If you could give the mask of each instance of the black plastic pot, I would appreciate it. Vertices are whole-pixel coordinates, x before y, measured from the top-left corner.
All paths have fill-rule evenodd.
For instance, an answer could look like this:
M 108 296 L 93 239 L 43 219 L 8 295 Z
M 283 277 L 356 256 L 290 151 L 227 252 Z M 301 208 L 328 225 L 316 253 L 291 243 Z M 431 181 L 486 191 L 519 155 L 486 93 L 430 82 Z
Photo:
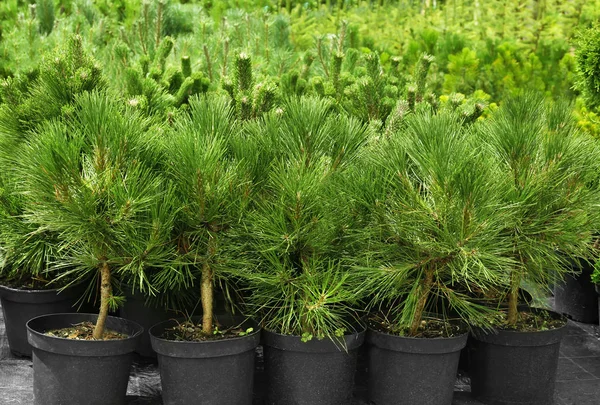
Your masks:
M 591 275 L 593 271 L 593 265 L 582 260 L 580 263 L 574 263 L 573 267 L 581 272 L 576 275 L 566 275 L 563 283 L 556 285 L 554 289 L 555 305 L 555 310 L 574 320 L 585 323 L 598 323 L 599 319 L 599 313 L 597 295 L 591 280 Z
M 121 318 L 107 317 L 106 328 L 128 335 L 128 339 L 100 341 L 84 341 L 53 337 L 43 334 L 48 330 L 67 327 L 85 321 L 96 322 L 97 314 L 51 314 L 34 318 L 27 323 L 28 339 L 33 348 L 33 377 L 34 405 L 126 405 L 126 394 L 133 354 L 143 329 L 139 324 Z
M 468 333 L 453 338 L 436 338 L 432 339 L 404 337 L 387 334 L 372 330 L 367 332 L 367 342 L 369 346 L 369 399 L 373 405 L 407 405 L 422 404 L 451 405 L 461 349 L 466 346 Z
M 533 332 L 523 332 L 507 330 L 499 330 L 497 334 L 480 331 L 473 334 L 473 338 L 470 342 L 470 362 L 471 390 L 474 398 L 486 404 L 493 405 L 548 405 L 553 404 L 555 382 L 557 369 L 560 343 L 566 331 L 566 326 L 556 329 Z M 561 316 L 555 313 L 556 318 Z
M 598 310 L 600 314 L 600 285 L 596 284 L 595 287 L 596 292 L 598 295 L 597 299 L 598 305 Z
M 27 340 L 27 333 L 26 324 L 30 319 L 42 315 L 54 313 L 58 313 L 73 312 L 76 301 L 81 297 L 82 289 L 79 285 L 65 290 L 59 294 L 58 289 L 42 290 L 25 290 L 12 288 L 0 285 L 0 302 L 3 312 L 9 346 L 12 353 L 17 356 L 31 357 L 32 353 L 32 349 Z
M 346 351 L 331 340 L 320 340 L 314 339 L 308 342 L 302 342 L 301 337 L 297 336 L 283 335 L 263 330 L 263 336 L 265 371 L 267 375 L 267 394 L 266 405 L 347 405 L 351 402 L 358 348 L 364 343 L 365 331 L 345 336 Z
M 253 327 L 254 331 L 246 336 L 215 341 L 197 342 L 171 341 L 160 338 L 165 329 L 176 325 L 176 321 L 171 320 L 154 325 L 149 331 L 153 348 L 157 352 L 162 385 L 162 397 L 164 405 L 186 405 L 190 404 L 201 405 L 223 404 L 232 405 L 252 405 L 255 350 L 260 340 L 260 328 L 248 322 L 247 327 Z M 241 323 L 244 319 L 236 319 L 226 322 L 219 318 L 225 327 L 234 326 Z
M 133 295 L 128 295 L 124 304 L 120 309 L 120 316 L 125 319 L 131 320 L 139 324 L 144 328 L 144 332 L 141 336 L 136 352 L 144 357 L 155 358 L 156 354 L 152 347 L 149 334 L 149 330 L 152 326 L 164 321 L 178 317 L 174 311 L 167 311 L 166 309 L 153 307 L 147 304 L 145 298 L 138 294 Z

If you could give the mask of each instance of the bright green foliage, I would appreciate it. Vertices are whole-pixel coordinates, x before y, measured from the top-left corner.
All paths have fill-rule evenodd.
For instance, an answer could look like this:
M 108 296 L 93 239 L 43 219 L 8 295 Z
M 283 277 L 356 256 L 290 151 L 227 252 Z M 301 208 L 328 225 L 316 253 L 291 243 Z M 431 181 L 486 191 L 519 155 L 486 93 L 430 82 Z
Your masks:
M 36 132 L 35 138 L 19 152 L 16 170 L 19 180 L 19 190 L 26 200 L 24 219 L 42 231 L 49 231 L 61 234 L 57 246 L 61 258 L 53 265 L 62 270 L 60 277 L 76 280 L 94 276 L 89 291 L 94 292 L 99 270 L 108 265 L 111 277 L 150 295 L 157 293 L 153 277 L 165 277 L 162 272 L 173 272 L 175 253 L 171 240 L 175 199 L 172 190 L 157 171 L 156 162 L 160 161 L 154 131 L 148 128 L 147 121 L 106 93 L 92 92 L 77 97 L 72 118 L 67 121 L 55 121 L 42 125 Z M 114 295 L 102 298 L 102 305 L 107 303 L 114 308 L 122 301 Z M 147 273 L 146 269 L 152 269 L 152 274 Z
M 271 110 L 274 106 L 278 96 L 277 88 L 276 84 L 269 80 L 255 84 L 253 74 L 252 59 L 249 54 L 243 52 L 236 55 L 234 69 L 234 77 L 232 82 L 226 77 L 223 86 L 230 96 L 235 107 L 236 114 L 239 119 L 244 120 L 258 117 Z
M 598 148 L 592 139 L 577 133 L 570 106 L 560 103 L 547 107 L 539 96 L 527 94 L 506 101 L 494 115 L 481 126 L 481 140 L 491 147 L 490 151 L 505 178 L 506 190 L 503 194 L 506 206 L 512 211 L 511 221 L 507 223 L 503 235 L 512 247 L 504 255 L 514 260 L 515 266 L 506 268 L 507 276 L 505 291 L 509 297 L 510 310 L 508 322 L 512 325 L 516 318 L 516 297 L 524 280 L 542 288 L 549 288 L 553 281 L 552 277 L 561 276 L 566 270 L 569 259 L 575 260 L 579 257 L 591 257 L 592 237 L 598 228 L 599 213 L 597 208 L 598 194 Z M 547 270 L 554 269 L 554 273 Z
M 577 87 L 582 91 L 588 106 L 593 109 L 598 109 L 600 106 L 600 27 L 594 27 L 586 30 L 579 35 L 577 51 L 576 55 L 577 61 L 577 69 L 579 77 Z
M 366 121 L 371 120 L 376 120 L 385 121 L 400 95 L 400 91 L 396 85 L 398 80 L 393 76 L 387 75 L 383 73 L 380 63 L 380 57 L 376 52 L 365 56 L 364 61 L 365 65 L 364 74 L 357 72 L 357 77 L 352 85 L 348 86 L 344 91 L 346 98 L 342 103 L 350 113 Z M 424 71 L 422 76 L 423 84 L 427 73 Z
M 445 78 L 444 88 L 446 92 L 452 92 L 469 93 L 473 91 L 476 85 L 478 76 L 479 61 L 474 51 L 468 48 L 463 48 L 460 53 L 451 55 L 448 56 L 448 74 Z
M 84 44 L 104 66 L 109 85 L 120 92 L 132 78 L 131 68 L 141 73 L 141 78 L 158 77 L 157 86 L 147 83 L 144 93 L 132 95 L 132 103 L 152 114 L 158 112 L 172 117 L 190 95 L 190 81 L 184 87 L 179 72 L 182 57 L 189 56 L 191 71 L 203 77 L 194 87 L 200 90 L 210 83 L 211 90 L 231 89 L 235 80 L 235 57 L 241 49 L 252 58 L 255 83 L 263 83 L 261 96 L 241 97 L 250 103 L 269 103 L 272 98 L 316 94 L 334 99 L 338 107 L 367 120 L 384 122 L 399 100 L 406 99 L 412 109 L 418 101 L 460 92 L 468 97 L 476 90 L 484 90 L 494 103 L 522 88 L 540 90 L 549 97 L 574 99 L 575 61 L 569 41 L 578 27 L 587 27 L 598 15 L 598 0 L 549 3 L 540 8 L 534 0 L 509 0 L 498 3 L 440 2 L 434 7 L 425 7 L 426 3 L 403 0 L 387 2 L 331 2 L 327 6 L 314 1 L 282 8 L 274 1 L 214 2 L 203 8 L 204 2 L 191 1 L 181 4 L 175 0 L 135 2 L 128 0 L 79 1 L 62 4 L 56 11 L 59 22 L 49 35 L 40 36 L 36 14 L 10 0 L 0 6 L 8 19 L 4 23 L 0 75 L 29 72 L 43 52 L 76 32 L 84 36 Z M 152 70 L 165 36 L 177 39 L 162 69 Z M 379 55 L 380 77 L 375 81 L 366 61 L 370 54 Z M 236 101 L 244 115 L 257 116 L 260 109 Z M 426 70 L 422 54 L 436 57 Z M 581 126 L 589 128 L 590 120 L 584 119 Z
M 357 300 L 349 280 L 349 269 L 340 259 L 340 253 L 343 249 L 344 219 L 339 214 L 339 194 L 337 178 L 353 160 L 369 137 L 368 129 L 356 121 L 345 116 L 331 113 L 325 100 L 311 98 L 289 100 L 278 115 L 266 120 L 265 127 L 252 132 L 251 136 L 263 136 L 259 150 L 269 156 L 260 160 L 268 165 L 255 182 L 262 185 L 254 203 L 255 207 L 246 220 L 247 232 L 244 236 L 248 241 L 245 249 L 251 260 L 250 273 L 243 276 L 248 280 L 249 302 L 267 329 L 280 333 L 319 338 L 337 338 L 340 333 L 353 331 L 357 326 L 353 303 Z M 249 142 L 259 142 L 249 137 Z
M 41 34 L 47 35 L 51 33 L 54 27 L 55 17 L 54 0 L 37 0 L 36 3 L 35 11 L 39 24 L 39 30 Z
M 169 37 L 164 37 L 161 41 L 153 60 L 142 58 L 139 67 L 130 67 L 126 69 L 126 79 L 127 93 L 131 98 L 131 104 L 150 115 L 156 114 L 161 115 L 186 103 L 191 95 L 205 93 L 210 85 L 210 81 L 200 72 L 192 72 L 191 63 L 188 56 L 181 57 L 181 69 L 166 68 L 166 61 L 173 49 L 174 41 Z
M 231 297 L 227 289 L 228 283 L 232 281 L 231 273 L 237 270 L 237 258 L 229 235 L 230 231 L 239 232 L 241 218 L 247 214 L 251 190 L 251 184 L 242 164 L 234 159 L 229 150 L 230 139 L 236 135 L 238 124 L 226 97 L 201 98 L 193 98 L 190 104 L 190 115 L 179 120 L 168 135 L 165 144 L 167 163 L 167 172 L 174 186 L 178 208 L 173 237 L 176 241 L 179 261 L 183 266 L 182 270 L 177 276 L 163 279 L 160 283 L 176 286 L 180 284 L 191 284 L 206 277 L 207 292 L 203 287 L 202 292 L 211 296 L 202 296 L 203 313 L 212 331 L 213 324 L 212 291 L 217 283 L 225 288 L 227 296 Z
M 4 278 L 14 278 L 25 281 L 30 277 L 41 279 L 48 276 L 42 274 L 58 260 L 59 240 L 57 233 L 48 229 L 40 229 L 35 222 L 24 221 L 22 216 L 25 210 L 26 203 L 16 190 L 17 186 L 20 182 L 11 168 L 14 167 L 23 147 L 33 137 L 31 131 L 48 121 L 55 119 L 72 119 L 75 109 L 75 99 L 84 92 L 104 88 L 104 82 L 98 68 L 93 60 L 83 53 L 81 39 L 75 36 L 64 50 L 58 50 L 42 64 L 39 75 L 25 76 L 8 79 L 2 83 L 0 114 L 0 165 L 5 169 L 0 172 L 0 243 L 2 247 L 3 264 L 1 271 Z
M 448 112 L 435 115 L 426 110 L 415 113 L 406 120 L 405 125 L 368 150 L 365 163 L 356 166 L 353 180 L 349 181 L 349 198 L 363 214 L 363 223 L 354 236 L 361 254 L 357 255 L 358 275 L 372 307 L 381 311 L 391 324 L 391 330 L 402 335 L 417 336 L 422 321 L 431 316 L 442 320 L 461 319 L 471 325 L 490 326 L 494 316 L 493 308 L 472 302 L 472 292 L 489 291 L 501 282 L 502 269 L 511 265 L 511 259 L 501 256 L 511 245 L 500 237 L 509 215 L 500 198 L 503 190 L 493 163 L 480 152 L 472 133 L 457 114 Z
M 0 127 L 6 137 L 21 137 L 26 131 L 35 127 L 39 122 L 63 115 L 68 115 L 71 110 L 70 106 L 78 94 L 95 89 L 100 89 L 106 86 L 98 64 L 84 52 L 81 37 L 74 36 L 70 39 L 66 47 L 48 55 L 41 65 L 39 75 L 24 76 L 8 79 L 2 83 L 2 100 L 5 104 L 0 115 Z M 3 148 L 7 148 L 2 139 Z

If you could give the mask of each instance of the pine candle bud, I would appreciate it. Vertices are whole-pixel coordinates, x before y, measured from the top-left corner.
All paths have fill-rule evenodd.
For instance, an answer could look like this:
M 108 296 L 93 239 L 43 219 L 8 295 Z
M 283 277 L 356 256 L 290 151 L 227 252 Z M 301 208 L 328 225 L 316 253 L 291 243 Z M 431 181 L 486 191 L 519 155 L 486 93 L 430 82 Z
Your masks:
M 238 91 L 242 92 L 250 90 L 252 86 L 253 81 L 252 72 L 252 65 L 251 58 L 247 53 L 241 52 L 236 58 L 236 80 Z
M 143 94 L 143 89 L 142 78 L 140 72 L 136 69 L 132 68 L 128 68 L 125 72 L 127 93 L 130 95 L 138 95 Z
M 353 74 L 354 72 L 360 56 L 360 52 L 357 49 L 351 48 L 346 52 L 345 59 L 345 69 L 351 73 Z
M 416 97 L 417 89 L 416 85 L 412 85 L 407 88 L 407 98 L 409 107 L 411 111 L 414 111 L 416 102 Z
M 188 77 L 191 76 L 192 72 L 191 63 L 190 57 L 186 55 L 181 58 L 181 61 L 182 73 L 184 77 Z
M 193 94 L 198 94 L 207 92 L 210 86 L 210 80 L 201 73 L 203 72 L 194 72 L 191 77 L 193 80 L 194 85 L 193 86 Z
M 464 94 L 458 93 L 453 93 L 450 97 L 448 101 L 450 106 L 452 110 L 456 110 L 463 102 L 465 98 Z
M 417 91 L 417 98 L 422 98 L 425 92 L 426 80 L 431 64 L 434 60 L 434 56 L 425 54 L 421 58 L 419 64 L 417 65 L 415 77 L 416 81 Z
M 230 77 L 224 76 L 222 79 L 221 84 L 222 88 L 227 92 L 232 99 L 235 99 L 234 90 L 234 84 Z
M 367 73 L 375 83 L 377 81 L 381 73 L 381 70 L 379 56 L 377 53 L 370 53 L 365 56 L 365 60 L 367 69 Z
M 174 43 L 173 39 L 170 37 L 165 37 L 161 42 L 159 47 L 157 51 L 157 60 L 161 70 L 165 71 L 164 70 L 167 58 L 173 49 Z
M 432 107 L 436 112 L 439 107 L 439 102 L 437 97 L 435 93 L 429 93 L 426 100 Z
M 252 118 L 252 106 L 251 101 L 249 97 L 244 95 L 240 97 L 237 104 L 238 116 L 240 119 L 244 120 Z
M 194 85 L 194 80 L 188 76 L 184 81 L 180 88 L 175 97 L 175 105 L 178 107 L 187 102 L 188 99 L 192 92 Z
M 331 69 L 332 73 L 332 80 L 337 94 L 339 94 L 341 90 L 339 81 L 342 65 L 344 58 L 344 54 L 341 52 L 334 52 L 332 59 L 332 65 Z
M 311 66 L 315 59 L 315 55 L 312 52 L 308 51 L 303 55 L 303 60 L 304 64 L 302 69 L 301 76 L 303 79 L 307 79 L 310 71 Z
M 312 85 L 316 93 L 321 97 L 325 95 L 325 89 L 324 85 L 323 78 L 319 76 L 318 76 L 311 79 Z
M 144 55 L 140 58 L 140 62 L 139 62 L 142 69 L 142 71 L 144 78 L 148 74 L 150 66 L 150 59 L 145 55 Z
M 290 84 L 293 90 L 294 89 L 295 91 L 298 82 L 299 76 L 299 74 L 298 73 L 294 71 L 295 72 L 291 72 L 289 77 L 290 79 Z
M 275 84 L 268 82 L 257 86 L 254 103 L 254 116 L 270 111 L 275 101 L 277 89 L 277 87 Z
M 167 78 L 169 92 L 172 93 L 176 92 L 181 86 L 185 78 L 181 71 L 172 71 L 168 73 Z

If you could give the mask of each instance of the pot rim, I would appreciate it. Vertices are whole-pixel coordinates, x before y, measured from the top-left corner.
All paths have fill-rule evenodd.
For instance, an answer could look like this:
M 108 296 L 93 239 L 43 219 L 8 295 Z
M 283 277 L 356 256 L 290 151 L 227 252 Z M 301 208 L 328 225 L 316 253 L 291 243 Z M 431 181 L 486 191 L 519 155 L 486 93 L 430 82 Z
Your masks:
M 10 287 L 0 284 L 0 299 L 6 300 L 19 303 L 30 304 L 41 304 L 77 298 L 81 297 L 83 294 L 83 286 L 86 280 L 82 280 L 67 287 L 63 287 L 51 289 L 23 289 Z
M 108 316 L 106 323 L 106 328 L 112 329 L 116 329 L 120 326 L 122 327 L 119 333 L 127 333 L 129 337 L 122 339 L 100 340 L 83 340 L 71 339 L 47 335 L 38 329 L 35 324 L 44 320 L 59 319 L 74 319 L 68 323 L 88 321 L 97 321 L 98 314 L 84 313 L 57 313 L 41 315 L 30 319 L 26 324 L 28 341 L 34 349 L 60 354 L 66 355 L 86 357 L 103 357 L 127 354 L 132 352 L 136 349 L 139 339 L 144 331 L 143 327 L 137 323 L 123 318 Z M 134 332 L 122 331 L 124 327 L 131 329 Z
M 86 282 L 86 278 L 62 287 L 53 288 L 45 289 L 37 289 L 17 288 L 8 286 L 0 282 L 0 291 L 4 290 L 12 292 L 23 293 L 29 293 L 27 292 L 35 293 L 52 292 L 56 292 L 60 290 L 68 290 L 74 287 L 79 286 Z
M 416 354 L 443 354 L 456 352 L 461 350 L 466 346 L 470 331 L 466 331 L 460 335 L 449 337 L 438 337 L 434 338 L 418 337 L 401 336 L 383 332 L 369 328 L 366 338 L 367 342 L 382 349 L 398 352 L 402 352 Z
M 148 332 L 150 336 L 151 344 L 152 348 L 157 354 L 169 357 L 188 358 L 211 358 L 227 356 L 243 353 L 255 349 L 259 344 L 262 329 L 256 321 L 242 317 L 238 318 L 234 316 L 233 319 L 243 320 L 243 322 L 250 322 L 254 330 L 250 333 L 246 335 L 216 340 L 200 341 L 179 341 L 167 339 L 158 336 L 158 331 L 163 330 L 166 325 L 175 324 L 178 319 L 169 319 L 158 323 L 149 328 Z M 199 317 L 194 317 L 191 319 L 196 319 Z
M 566 328 L 568 324 L 568 319 L 563 315 L 552 310 L 543 308 L 529 307 L 528 309 L 536 311 L 546 311 L 553 315 L 556 319 L 561 319 L 565 321 L 563 325 L 557 328 L 544 330 L 528 331 L 495 328 L 487 331 L 481 328 L 472 329 L 471 336 L 477 340 L 492 344 L 507 346 L 529 346 L 533 347 L 550 345 L 559 343 L 566 332 Z
M 333 338 L 325 338 L 321 340 L 314 338 L 307 342 L 302 342 L 302 336 L 283 334 L 266 329 L 263 329 L 264 344 L 277 349 L 301 352 L 324 353 L 341 352 L 355 350 L 359 348 L 364 342 L 367 331 L 367 326 L 361 323 L 361 329 L 350 334 L 346 334 L 340 339 L 341 341 L 335 342 Z
M 148 329 L 148 333 L 155 339 L 161 341 L 172 343 L 198 343 L 202 344 L 215 343 L 227 341 L 234 341 L 237 339 L 243 339 L 249 336 L 255 335 L 261 333 L 262 329 L 259 324 L 251 319 L 247 319 L 255 326 L 254 331 L 246 335 L 216 340 L 198 341 L 179 341 L 162 338 L 157 336 L 153 331 L 153 330 L 157 329 L 164 324 L 175 322 L 179 319 L 172 318 L 167 320 L 160 322 L 152 326 Z

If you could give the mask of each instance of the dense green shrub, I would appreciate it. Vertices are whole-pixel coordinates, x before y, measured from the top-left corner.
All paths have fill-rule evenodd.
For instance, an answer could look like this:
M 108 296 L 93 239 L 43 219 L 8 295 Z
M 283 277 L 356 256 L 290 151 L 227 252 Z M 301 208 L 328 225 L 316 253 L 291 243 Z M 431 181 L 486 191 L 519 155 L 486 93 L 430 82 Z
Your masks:
M 581 90 L 588 106 L 593 109 L 598 109 L 600 106 L 600 28 L 590 28 L 580 33 L 577 44 L 576 59 L 577 57 L 577 68 L 579 79 L 576 86 Z

